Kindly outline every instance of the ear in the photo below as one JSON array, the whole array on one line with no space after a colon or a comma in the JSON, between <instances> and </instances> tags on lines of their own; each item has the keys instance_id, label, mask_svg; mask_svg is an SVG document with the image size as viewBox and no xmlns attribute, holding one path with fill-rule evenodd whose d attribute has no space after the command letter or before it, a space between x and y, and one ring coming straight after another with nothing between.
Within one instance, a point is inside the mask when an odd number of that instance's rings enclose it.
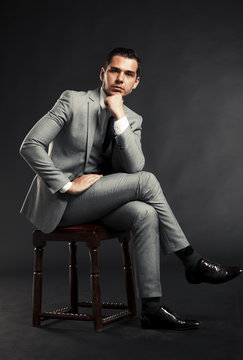
<instances>
[{"instance_id":1,"label":"ear","mask_svg":"<svg viewBox=\"0 0 243 360\"><path fill-rule=\"evenodd\" d=\"M100 80L103 81L105 71L106 70L102 67L100 71Z\"/></svg>"},{"instance_id":2,"label":"ear","mask_svg":"<svg viewBox=\"0 0 243 360\"><path fill-rule=\"evenodd\" d=\"M133 90L136 89L136 88L138 85L140 81L140 79L141 78L137 77L133 86Z\"/></svg>"}]
</instances>

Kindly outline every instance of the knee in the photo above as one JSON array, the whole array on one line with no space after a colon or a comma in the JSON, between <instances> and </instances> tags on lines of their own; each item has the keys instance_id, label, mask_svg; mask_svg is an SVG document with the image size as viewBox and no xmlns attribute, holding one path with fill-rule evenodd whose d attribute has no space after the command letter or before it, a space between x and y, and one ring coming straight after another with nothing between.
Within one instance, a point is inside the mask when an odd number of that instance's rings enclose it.
<instances>
[{"instance_id":1,"label":"knee","mask_svg":"<svg viewBox=\"0 0 243 360\"><path fill-rule=\"evenodd\" d=\"M153 173L145 171L141 171L141 175L142 181L143 179L145 183L153 185L154 184L158 184L158 181L156 177Z\"/></svg>"},{"instance_id":2,"label":"knee","mask_svg":"<svg viewBox=\"0 0 243 360\"><path fill-rule=\"evenodd\" d=\"M146 203L139 201L137 201L135 205L134 212L134 224L137 224L141 222L148 224L152 224L157 226L158 224L158 215L155 209L150 205Z\"/></svg>"},{"instance_id":3,"label":"knee","mask_svg":"<svg viewBox=\"0 0 243 360\"><path fill-rule=\"evenodd\" d=\"M143 194L145 195L158 193L158 192L162 191L161 186L159 182L154 174L150 172L142 171L140 174L140 189L142 193Z\"/></svg>"}]
</instances>

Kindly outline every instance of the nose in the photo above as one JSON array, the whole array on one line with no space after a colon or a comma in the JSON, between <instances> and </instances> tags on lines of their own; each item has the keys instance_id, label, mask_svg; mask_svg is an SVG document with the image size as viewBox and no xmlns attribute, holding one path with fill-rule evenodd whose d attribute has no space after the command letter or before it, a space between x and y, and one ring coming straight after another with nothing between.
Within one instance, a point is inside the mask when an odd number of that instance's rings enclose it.
<instances>
[{"instance_id":1,"label":"nose","mask_svg":"<svg viewBox=\"0 0 243 360\"><path fill-rule=\"evenodd\" d=\"M117 74L116 83L121 83L119 84L123 83L124 79L124 74L125 73L121 72Z\"/></svg>"}]
</instances>

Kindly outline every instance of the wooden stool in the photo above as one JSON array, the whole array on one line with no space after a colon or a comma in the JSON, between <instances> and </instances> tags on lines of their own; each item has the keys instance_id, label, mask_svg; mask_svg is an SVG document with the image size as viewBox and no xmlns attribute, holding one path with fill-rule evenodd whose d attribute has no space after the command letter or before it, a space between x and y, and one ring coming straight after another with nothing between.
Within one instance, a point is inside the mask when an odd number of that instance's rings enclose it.
<instances>
[{"instance_id":1,"label":"wooden stool","mask_svg":"<svg viewBox=\"0 0 243 360\"><path fill-rule=\"evenodd\" d=\"M102 331L102 326L129 316L136 317L136 304L134 286L129 247L130 233L124 233L112 231L101 225L97 224L86 224L68 227L58 228L53 232L46 234L38 230L33 232L33 243L35 255L35 261L33 277L33 326L40 326L41 321L47 319L65 319L88 320L93 320L95 331ZM70 307L59 309L54 311L42 312L42 268L43 248L48 241L65 241L69 243L70 262L69 267ZM105 303L101 301L100 280L100 274L98 262L98 249L102 240L110 239L113 238L118 238L122 246L123 252L123 261L125 277L127 301L127 305L120 303ZM91 281L92 301L78 302L78 270L76 258L76 254L77 242L86 242L90 255L91 268L90 275ZM120 309L120 312L110 316L102 317L102 308L113 309ZM78 308L79 307L92 307L93 311L93 315L79 313Z\"/></svg>"}]
</instances>

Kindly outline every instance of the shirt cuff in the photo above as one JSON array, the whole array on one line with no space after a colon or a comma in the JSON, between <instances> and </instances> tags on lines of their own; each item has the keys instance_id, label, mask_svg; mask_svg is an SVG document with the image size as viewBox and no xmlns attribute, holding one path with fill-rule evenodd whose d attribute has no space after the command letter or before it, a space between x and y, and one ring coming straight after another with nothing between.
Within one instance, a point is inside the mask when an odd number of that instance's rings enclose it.
<instances>
[{"instance_id":1,"label":"shirt cuff","mask_svg":"<svg viewBox=\"0 0 243 360\"><path fill-rule=\"evenodd\" d=\"M72 182L69 182L63 186L59 191L62 193L63 193L67 192L70 188L72 184Z\"/></svg>"},{"instance_id":2,"label":"shirt cuff","mask_svg":"<svg viewBox=\"0 0 243 360\"><path fill-rule=\"evenodd\" d=\"M128 120L126 116L125 116L121 118L120 119L115 121L114 124L114 130L116 135L120 135L121 134L126 130L129 125L129 124Z\"/></svg>"}]
</instances>

